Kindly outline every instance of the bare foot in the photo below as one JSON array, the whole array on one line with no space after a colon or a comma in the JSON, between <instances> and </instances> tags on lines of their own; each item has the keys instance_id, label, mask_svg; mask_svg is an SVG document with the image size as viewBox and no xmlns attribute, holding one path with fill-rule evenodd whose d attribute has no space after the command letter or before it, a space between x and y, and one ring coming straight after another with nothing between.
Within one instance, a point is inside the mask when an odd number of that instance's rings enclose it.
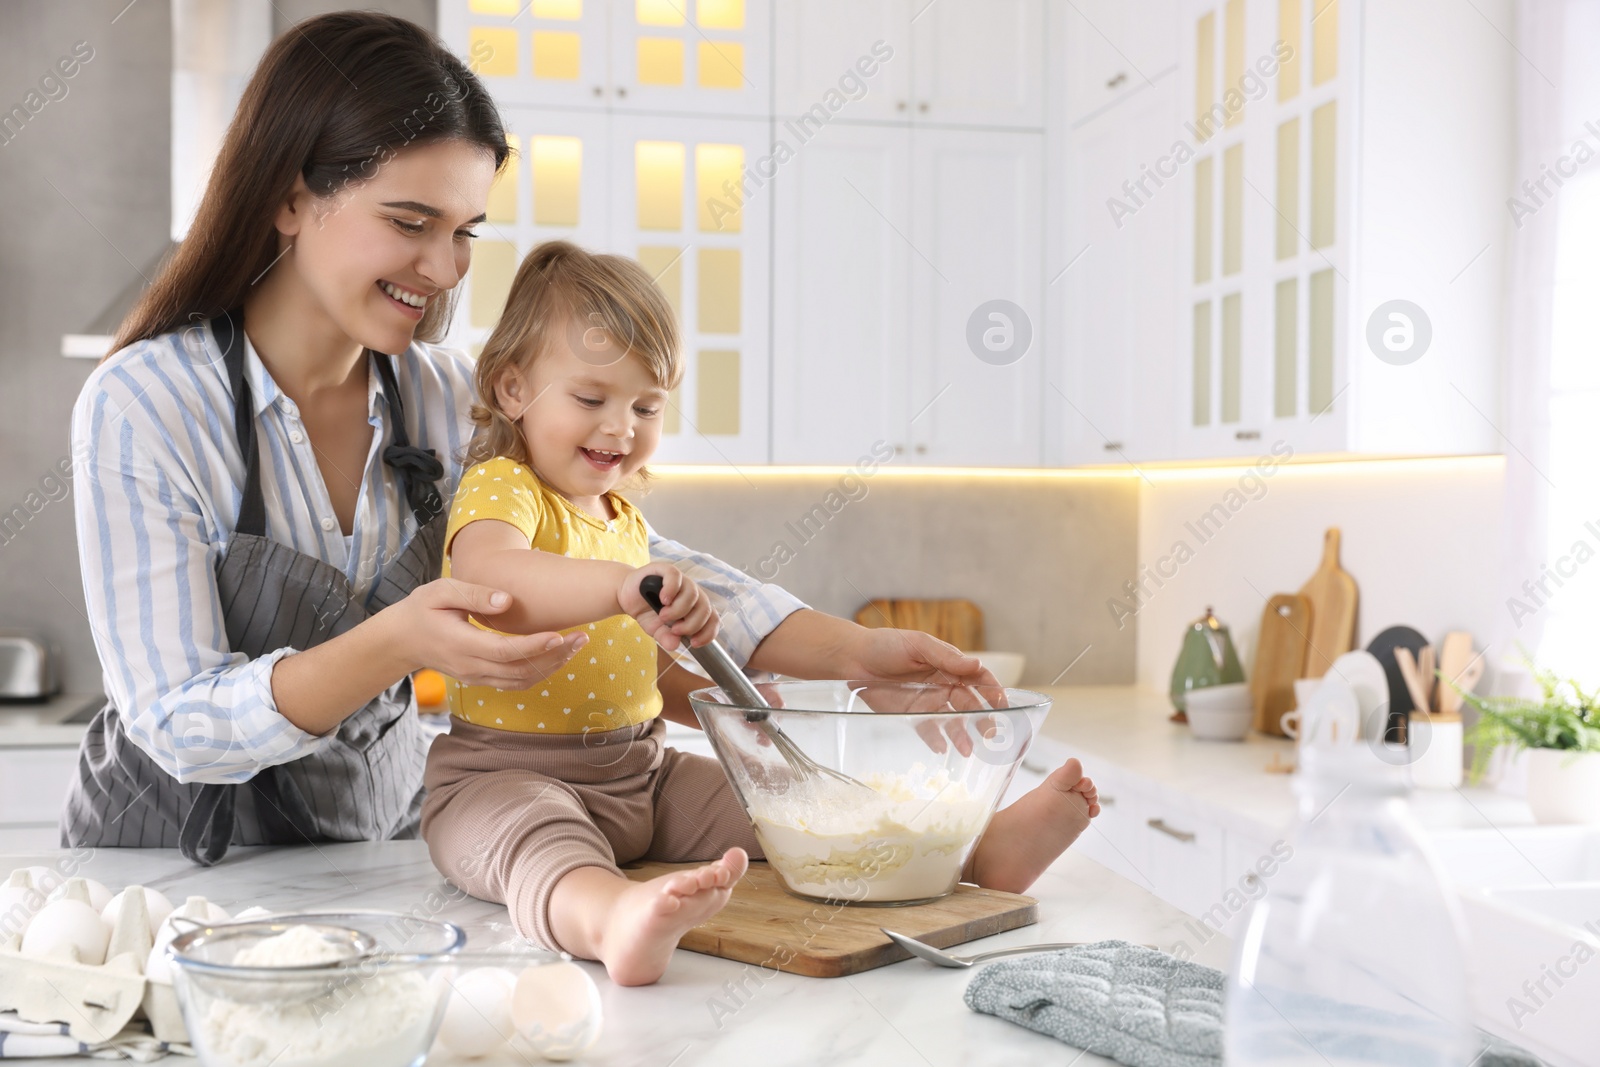
<instances>
[{"instance_id":1,"label":"bare foot","mask_svg":"<svg viewBox=\"0 0 1600 1067\"><path fill-rule=\"evenodd\" d=\"M716 862L691 870L681 871L629 886L615 898L596 949L612 980L623 986L645 985L657 981L664 972L679 940L688 931L722 909L728 903L732 888L748 869L748 856L741 848L731 848Z\"/></svg>"},{"instance_id":2,"label":"bare foot","mask_svg":"<svg viewBox=\"0 0 1600 1067\"><path fill-rule=\"evenodd\" d=\"M1044 783L995 814L976 847L965 877L981 886L1016 893L1024 892L1081 834L1100 812L1096 789L1075 757L1053 771Z\"/></svg>"}]
</instances>

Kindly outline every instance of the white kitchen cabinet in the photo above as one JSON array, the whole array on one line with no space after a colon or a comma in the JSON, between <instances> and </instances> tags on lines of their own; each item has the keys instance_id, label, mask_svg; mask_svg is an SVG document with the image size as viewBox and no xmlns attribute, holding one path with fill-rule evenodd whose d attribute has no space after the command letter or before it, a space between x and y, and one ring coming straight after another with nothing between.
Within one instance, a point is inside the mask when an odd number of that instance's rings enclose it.
<instances>
[{"instance_id":1,"label":"white kitchen cabinet","mask_svg":"<svg viewBox=\"0 0 1600 1067\"><path fill-rule=\"evenodd\" d=\"M779 137L784 136L784 123L798 120L820 106L828 111L830 124L835 118L850 122L904 122L912 116L911 0L809 0L803 3L779 3L775 15L777 26L774 66L776 113L780 121ZM864 93L857 85L858 80L866 86Z\"/></svg>"},{"instance_id":2,"label":"white kitchen cabinet","mask_svg":"<svg viewBox=\"0 0 1600 1067\"><path fill-rule=\"evenodd\" d=\"M909 430L914 462L942 465L1031 466L1040 463L1042 284L1041 208L1042 136L1028 132L920 129L913 132L911 259L912 297ZM999 348L988 362L976 353L987 343L974 344L975 330L978 337L993 336ZM982 311L984 305L1001 299L1021 310Z\"/></svg>"},{"instance_id":3,"label":"white kitchen cabinet","mask_svg":"<svg viewBox=\"0 0 1600 1067\"><path fill-rule=\"evenodd\" d=\"M785 253L774 258L773 457L775 463L854 463L879 440L904 447L909 431L907 397L910 315L910 252L904 236L910 232L911 130L834 123L818 133L778 177L770 193L775 211L774 244Z\"/></svg>"},{"instance_id":4,"label":"white kitchen cabinet","mask_svg":"<svg viewBox=\"0 0 1600 1067\"><path fill-rule=\"evenodd\" d=\"M1198 918L1204 917L1219 901L1223 867L1223 830L1220 824L1197 813L1192 806L1154 798L1145 807L1148 836L1148 874L1157 894L1187 913Z\"/></svg>"},{"instance_id":5,"label":"white kitchen cabinet","mask_svg":"<svg viewBox=\"0 0 1600 1067\"><path fill-rule=\"evenodd\" d=\"M611 117L612 158L608 248L640 259L677 307L686 374L665 409L659 461L722 464L765 463L769 458L769 279L772 196L751 184L740 187L747 168L755 169L770 151L767 124L734 119L644 117L615 114Z\"/></svg>"},{"instance_id":6,"label":"white kitchen cabinet","mask_svg":"<svg viewBox=\"0 0 1600 1067\"><path fill-rule=\"evenodd\" d=\"M1493 452L1499 448L1496 432L1507 160L1512 157L1512 56L1484 22L1505 24L1506 4L1485 11L1425 0L1360 5L1328 0L1185 0L1180 81L1196 159L1182 171L1181 258L1188 274L1180 298L1179 396L1172 410L1175 458L1258 455L1282 443L1303 453L1409 454Z\"/></svg>"},{"instance_id":7,"label":"white kitchen cabinet","mask_svg":"<svg viewBox=\"0 0 1600 1067\"><path fill-rule=\"evenodd\" d=\"M776 179L778 245L787 251L775 268L774 456L779 462L852 462L878 438L894 447L896 462L935 465L1030 466L1040 462L1041 302L1039 208L1042 136L1026 132L840 126L820 133ZM986 363L969 342L969 323L984 304L999 298L1018 307L999 328L1011 331L1021 356Z\"/></svg>"},{"instance_id":8,"label":"white kitchen cabinet","mask_svg":"<svg viewBox=\"0 0 1600 1067\"><path fill-rule=\"evenodd\" d=\"M0 749L0 847L54 847L59 844L58 823L70 784L77 772L78 752L77 747L29 746Z\"/></svg>"},{"instance_id":9,"label":"white kitchen cabinet","mask_svg":"<svg viewBox=\"0 0 1600 1067\"><path fill-rule=\"evenodd\" d=\"M775 74L778 116L789 119L809 112L840 88L840 80L881 41L892 54L869 80L867 94L840 107L835 117L849 121L909 121L919 124L1040 129L1045 124L1044 62L1045 6L1041 0L898 0L809 0L805 3L779 4Z\"/></svg>"},{"instance_id":10,"label":"white kitchen cabinet","mask_svg":"<svg viewBox=\"0 0 1600 1067\"><path fill-rule=\"evenodd\" d=\"M1076 0L1059 8L1065 26L1065 122L1072 128L1127 99L1174 72L1178 59L1178 0Z\"/></svg>"},{"instance_id":11,"label":"white kitchen cabinet","mask_svg":"<svg viewBox=\"0 0 1600 1067\"><path fill-rule=\"evenodd\" d=\"M1048 289L1048 307L1061 309L1060 343L1047 352L1045 400L1046 462L1070 465L1117 463L1164 458L1171 448L1170 413L1173 377L1168 365L1178 348L1177 325L1179 190L1171 146L1182 132L1177 115L1177 77L1170 72L1071 132L1058 149L1066 192L1065 240Z\"/></svg>"},{"instance_id":12,"label":"white kitchen cabinet","mask_svg":"<svg viewBox=\"0 0 1600 1067\"><path fill-rule=\"evenodd\" d=\"M440 32L444 40L474 67L498 103L548 107L711 115L766 115L771 109L771 4L763 0L561 0L448 0L440 4Z\"/></svg>"},{"instance_id":13,"label":"white kitchen cabinet","mask_svg":"<svg viewBox=\"0 0 1600 1067\"><path fill-rule=\"evenodd\" d=\"M1043 128L1044 122L1044 64L1045 16L1043 0L916 0L911 22L913 75L914 119L918 122L989 127Z\"/></svg>"},{"instance_id":14,"label":"white kitchen cabinet","mask_svg":"<svg viewBox=\"0 0 1600 1067\"><path fill-rule=\"evenodd\" d=\"M1097 760L1092 764L1092 776L1099 794L1102 812L1072 847L1122 876L1153 892L1158 891L1148 872L1150 851L1144 790L1113 766Z\"/></svg>"}]
</instances>

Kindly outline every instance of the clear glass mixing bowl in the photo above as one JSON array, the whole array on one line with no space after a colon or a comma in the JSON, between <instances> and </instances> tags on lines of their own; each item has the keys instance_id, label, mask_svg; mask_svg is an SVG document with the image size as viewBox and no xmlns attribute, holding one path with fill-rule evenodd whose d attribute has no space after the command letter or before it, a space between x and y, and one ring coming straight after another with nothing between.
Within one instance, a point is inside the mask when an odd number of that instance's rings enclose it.
<instances>
[{"instance_id":1,"label":"clear glass mixing bowl","mask_svg":"<svg viewBox=\"0 0 1600 1067\"><path fill-rule=\"evenodd\" d=\"M720 687L692 692L690 702L751 821L769 862L790 892L810 900L896 906L929 902L953 893L965 864L1052 705L1049 697L1024 689L862 681L792 681L759 686L771 710L735 706ZM798 770L760 720L762 713L806 758L856 779L868 789Z\"/></svg>"},{"instance_id":2,"label":"clear glass mixing bowl","mask_svg":"<svg viewBox=\"0 0 1600 1067\"><path fill-rule=\"evenodd\" d=\"M201 926L178 935L169 948L175 993L195 1052L204 1067L418 1067L426 1060L459 977L480 966L518 969L560 962L560 955L531 949L466 952L464 932L454 924L391 912L341 912L279 915L257 921ZM299 966L240 965L238 954L297 927L308 927L340 957L322 965Z\"/></svg>"}]
</instances>

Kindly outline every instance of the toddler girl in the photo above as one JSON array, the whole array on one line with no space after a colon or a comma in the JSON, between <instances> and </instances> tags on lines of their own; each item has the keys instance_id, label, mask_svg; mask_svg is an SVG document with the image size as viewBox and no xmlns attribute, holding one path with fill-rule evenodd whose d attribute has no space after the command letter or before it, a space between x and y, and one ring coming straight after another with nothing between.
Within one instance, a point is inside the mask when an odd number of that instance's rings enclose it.
<instances>
[{"instance_id":1,"label":"toddler girl","mask_svg":"<svg viewBox=\"0 0 1600 1067\"><path fill-rule=\"evenodd\" d=\"M452 882L477 896L506 903L519 934L576 956L601 960L618 984L646 984L660 977L680 936L722 908L750 858L762 856L750 825L717 761L664 748L659 671L672 671L670 650L713 640L719 624L706 593L669 563L650 563L643 516L615 489L642 472L659 442L665 406L683 371L673 312L644 270L632 261L552 241L533 250L518 270L505 309L476 366L478 434L451 510L444 553L443 574L505 590L513 604L493 621L501 632L582 631L589 641L557 675L525 692L450 680L451 733L436 740L428 755L421 829L435 863ZM1042 786L993 818L966 873L981 884L1021 892L1099 814L1093 785L1072 759ZM708 861L704 866L643 882L629 882L617 865L638 860ZM659 617L643 602L638 583L652 573L664 580ZM685 708L666 708L673 720L697 725Z\"/></svg>"}]
</instances>

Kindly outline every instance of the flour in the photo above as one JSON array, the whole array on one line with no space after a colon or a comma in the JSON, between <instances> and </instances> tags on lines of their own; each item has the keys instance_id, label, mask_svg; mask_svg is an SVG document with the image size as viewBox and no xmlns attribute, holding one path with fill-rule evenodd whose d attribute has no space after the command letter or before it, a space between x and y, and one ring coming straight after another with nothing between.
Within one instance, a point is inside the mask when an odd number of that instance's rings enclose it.
<instances>
[{"instance_id":1,"label":"flour","mask_svg":"<svg viewBox=\"0 0 1600 1067\"><path fill-rule=\"evenodd\" d=\"M986 824L992 805L971 795L962 783L952 781L945 769L931 774L919 763L906 774L872 774L861 780L877 794L871 797L823 780L800 784L783 794L763 794L751 799L751 817L768 860L795 893L827 899L885 903L922 900L944 896L953 891L972 845Z\"/></svg>"},{"instance_id":2,"label":"flour","mask_svg":"<svg viewBox=\"0 0 1600 1067\"><path fill-rule=\"evenodd\" d=\"M195 983L193 1007L200 1016L197 1039L204 1063L236 1067L401 1067L420 1061L424 1054L438 999L419 973L387 974L376 960L370 967L356 966L340 977L289 980L284 1002L271 1004L235 1001L209 994L213 983L207 978ZM351 957L349 950L330 942L310 926L297 926L239 952L233 961L236 966L288 967L324 964ZM266 992L267 982L250 982L250 993ZM222 983L217 990L228 993L244 984Z\"/></svg>"}]
</instances>

